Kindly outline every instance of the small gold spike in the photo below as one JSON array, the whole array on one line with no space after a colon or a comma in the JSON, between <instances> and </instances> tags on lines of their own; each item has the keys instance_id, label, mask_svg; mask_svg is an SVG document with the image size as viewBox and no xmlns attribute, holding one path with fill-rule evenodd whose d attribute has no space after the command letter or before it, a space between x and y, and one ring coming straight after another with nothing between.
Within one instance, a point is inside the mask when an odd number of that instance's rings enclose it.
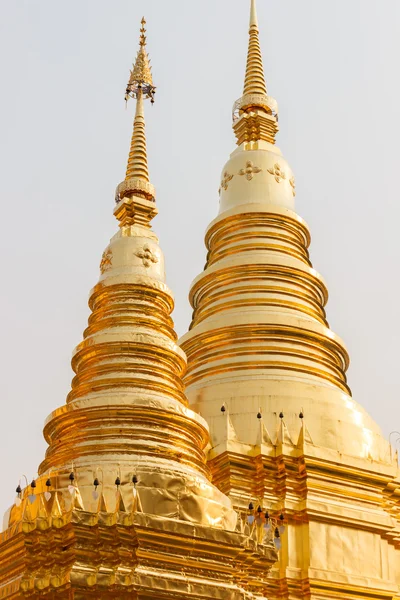
<instances>
[{"instance_id":1,"label":"small gold spike","mask_svg":"<svg viewBox=\"0 0 400 600\"><path fill-rule=\"evenodd\" d=\"M117 494L117 500L115 510L115 512L121 513L125 513L127 512L124 501L122 495L120 491L118 491Z\"/></svg>"},{"instance_id":2,"label":"small gold spike","mask_svg":"<svg viewBox=\"0 0 400 600\"><path fill-rule=\"evenodd\" d=\"M63 511L60 502L59 494L57 491L54 495L54 497L53 504L51 508L51 517L54 519L58 519L62 518L63 514Z\"/></svg>"},{"instance_id":3,"label":"small gold spike","mask_svg":"<svg viewBox=\"0 0 400 600\"><path fill-rule=\"evenodd\" d=\"M107 513L108 511L107 504L103 493L101 493L100 498L98 510L100 512Z\"/></svg>"}]
</instances>

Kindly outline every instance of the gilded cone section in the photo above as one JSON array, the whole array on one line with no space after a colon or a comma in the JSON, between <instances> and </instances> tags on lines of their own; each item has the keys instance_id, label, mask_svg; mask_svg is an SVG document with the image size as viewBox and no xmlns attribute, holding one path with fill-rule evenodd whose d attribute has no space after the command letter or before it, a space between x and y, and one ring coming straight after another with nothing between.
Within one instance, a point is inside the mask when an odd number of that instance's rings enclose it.
<instances>
[{"instance_id":1,"label":"gilded cone section","mask_svg":"<svg viewBox=\"0 0 400 600\"><path fill-rule=\"evenodd\" d=\"M252 94L267 95L267 90L265 80L262 57L259 39L259 32L256 11L256 4L255 0L252 0L249 36L249 42L245 80L243 95Z\"/></svg>"},{"instance_id":2,"label":"gilded cone section","mask_svg":"<svg viewBox=\"0 0 400 600\"><path fill-rule=\"evenodd\" d=\"M127 180L135 178L140 179L146 182L149 182L148 162L146 145L145 122L143 100L143 93L140 89L138 95L136 113L134 121L133 133L131 143L125 179Z\"/></svg>"},{"instance_id":3,"label":"gilded cone section","mask_svg":"<svg viewBox=\"0 0 400 600\"><path fill-rule=\"evenodd\" d=\"M190 360L185 378L186 386L196 386L203 380L222 382L234 368L236 378L246 379L252 374L272 381L279 377L288 381L296 381L298 377L312 385L329 386L350 395L345 374L349 361L346 349L340 339L328 329L324 309L328 294L323 280L313 269L308 256L309 231L296 215L270 208L268 212L264 212L264 206L253 204L243 213L233 214L230 218L218 219L207 232L208 263L205 272L193 282L190 297L194 310L189 339L182 345ZM219 329L218 341L214 336L217 325ZM191 361L192 353L197 353L197 360ZM203 349L198 356L199 344ZM226 354L229 342L229 358Z\"/></svg>"},{"instance_id":4,"label":"gilded cone section","mask_svg":"<svg viewBox=\"0 0 400 600\"><path fill-rule=\"evenodd\" d=\"M271 536L260 527L244 528L227 497L211 484L204 450L210 439L205 420L188 408L182 381L187 359L177 344L171 316L173 297L165 282L164 258L156 236L151 229L151 220L156 212L144 161L146 144L143 115L143 98L152 98L153 89L134 71L139 80L131 78L127 89L137 103L129 176L119 187L115 212L121 226L101 257L99 281L91 293L89 302L91 313L82 341L75 350L71 364L75 374L66 404L55 410L45 424L44 435L49 446L39 470L39 477L20 491L6 518L6 529L0 536L0 599L38 598L126 600L156 598L167 600L208 598L218 600L264 600L265 585L259 573L268 572L277 557ZM145 42L142 22L141 45Z\"/></svg>"},{"instance_id":5,"label":"gilded cone section","mask_svg":"<svg viewBox=\"0 0 400 600\"><path fill-rule=\"evenodd\" d=\"M236 509L246 508L250 498L268 508L270 516L283 514L286 530L283 536L279 563L266 581L268 600L332 600L339 597L354 600L397 600L400 596L400 576L396 569L400 554L400 502L394 500L391 490L400 491L397 459L372 418L353 400L345 377L349 359L343 341L330 330L325 313L328 291L323 279L312 266L308 252L310 236L306 223L295 213L295 175L274 142L277 109L272 100L263 93L262 87L243 96L234 106L234 127L238 145L221 172L219 214L206 231L207 265L191 286L190 299L194 312L189 332L179 341L188 358L188 368L184 379L189 405L207 419L212 437L208 463L215 484L231 498ZM251 66L247 80L257 85L262 81L254 0L250 30Z\"/></svg>"}]
</instances>

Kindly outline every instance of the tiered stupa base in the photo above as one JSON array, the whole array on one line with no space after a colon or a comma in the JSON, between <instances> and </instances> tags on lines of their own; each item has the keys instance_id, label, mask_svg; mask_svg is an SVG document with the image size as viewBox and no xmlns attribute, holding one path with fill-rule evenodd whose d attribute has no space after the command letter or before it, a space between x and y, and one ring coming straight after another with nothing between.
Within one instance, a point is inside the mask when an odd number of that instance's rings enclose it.
<instances>
[{"instance_id":1,"label":"tiered stupa base","mask_svg":"<svg viewBox=\"0 0 400 600\"><path fill-rule=\"evenodd\" d=\"M304 422L297 442L293 444L282 422L281 435L274 445L266 437L257 446L247 446L233 439L212 450L209 463L217 486L230 496L236 509L244 509L250 496L269 509L272 518L284 513L286 530L282 538L280 560L271 571L266 592L268 600L367 600L398 600L397 570L399 563L400 538L398 524L400 517L400 481L396 478L398 470L396 456L380 463L347 456L313 444ZM230 433L234 433L231 424Z\"/></svg>"},{"instance_id":2,"label":"tiered stupa base","mask_svg":"<svg viewBox=\"0 0 400 600\"><path fill-rule=\"evenodd\" d=\"M139 512L129 512L120 507L114 512L88 512L75 507L71 510L60 509L62 502L56 497L47 508L42 498L38 499L36 508L26 499L24 519L0 536L0 598L14 599L21 598L72 599L77 600L95 598L126 600L150 598L154 600L179 599L197 599L252 600L264 598L261 574L272 565L276 557L274 549L268 546L256 548L256 543L242 534L165 518Z\"/></svg>"}]
</instances>

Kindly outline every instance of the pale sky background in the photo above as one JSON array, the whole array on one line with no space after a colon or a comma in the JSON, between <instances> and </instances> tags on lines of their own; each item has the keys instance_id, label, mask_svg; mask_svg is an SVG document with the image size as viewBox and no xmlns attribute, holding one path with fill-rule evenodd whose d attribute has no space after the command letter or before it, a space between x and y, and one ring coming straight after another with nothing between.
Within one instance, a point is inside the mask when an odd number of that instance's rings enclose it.
<instances>
[{"instance_id":1,"label":"pale sky background","mask_svg":"<svg viewBox=\"0 0 400 600\"><path fill-rule=\"evenodd\" d=\"M148 41L158 93L154 107L146 106L149 158L152 182L157 186L159 215L153 224L166 256L168 282L176 297L175 323L179 334L186 332L191 312L187 299L190 282L202 269L205 261L204 230L217 213L220 172L235 144L230 122L232 103L241 96L247 46L249 0L0 0L0 96L1 290L0 401L1 513L12 503L21 473L34 477L45 450L41 431L46 416L65 401L72 375L69 363L73 348L80 342L88 315L87 294L98 278L101 255L118 226L112 214L115 186L123 179L131 133L134 105L125 110L123 98L132 60L136 56L140 19L145 13L148 23ZM326 278L330 292L327 314L333 330L346 340L352 361L348 377L355 398L374 416L386 435L400 427L399 385L399 274L400 4L399 0L257 0L268 91L280 104L280 133L277 141L296 174L298 213L308 221L312 235L311 257L315 268Z\"/></svg>"}]
</instances>

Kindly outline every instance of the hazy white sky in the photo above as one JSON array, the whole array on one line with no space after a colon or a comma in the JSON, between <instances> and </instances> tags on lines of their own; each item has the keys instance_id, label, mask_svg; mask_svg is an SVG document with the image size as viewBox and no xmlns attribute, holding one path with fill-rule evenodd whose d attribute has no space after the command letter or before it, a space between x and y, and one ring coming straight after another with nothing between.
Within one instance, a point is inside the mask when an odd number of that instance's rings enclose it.
<instances>
[{"instance_id":1,"label":"hazy white sky","mask_svg":"<svg viewBox=\"0 0 400 600\"><path fill-rule=\"evenodd\" d=\"M0 394L1 410L1 514L11 502L21 473L33 478L46 448L41 433L44 420L51 410L64 403L72 375L69 363L73 347L79 343L88 316L87 301L89 289L96 283L101 254L118 226L112 214L115 186L123 179L133 119L133 104L125 111L123 98L131 64L136 52L141 14L148 19L148 43L158 92L155 107L146 106L149 156L152 182L157 186L159 214L154 224L166 256L168 282L176 296L175 322L179 334L185 333L191 313L187 298L190 282L202 269L205 261L204 230L217 213L220 170L234 147L230 113L234 100L241 96L247 44L249 0L4 0L0 0L0 99L1 285L0 308L2 330ZM258 0L262 46L269 93L279 101L281 130L277 142L296 173L298 213L310 224L312 236L311 256L316 269L325 277L331 294L327 314L333 329L347 342L352 361L348 378L356 400L365 406L387 434L400 427L398 372L400 323L398 316L400 242L399 237L399 113L400 0Z\"/></svg>"}]
</instances>

